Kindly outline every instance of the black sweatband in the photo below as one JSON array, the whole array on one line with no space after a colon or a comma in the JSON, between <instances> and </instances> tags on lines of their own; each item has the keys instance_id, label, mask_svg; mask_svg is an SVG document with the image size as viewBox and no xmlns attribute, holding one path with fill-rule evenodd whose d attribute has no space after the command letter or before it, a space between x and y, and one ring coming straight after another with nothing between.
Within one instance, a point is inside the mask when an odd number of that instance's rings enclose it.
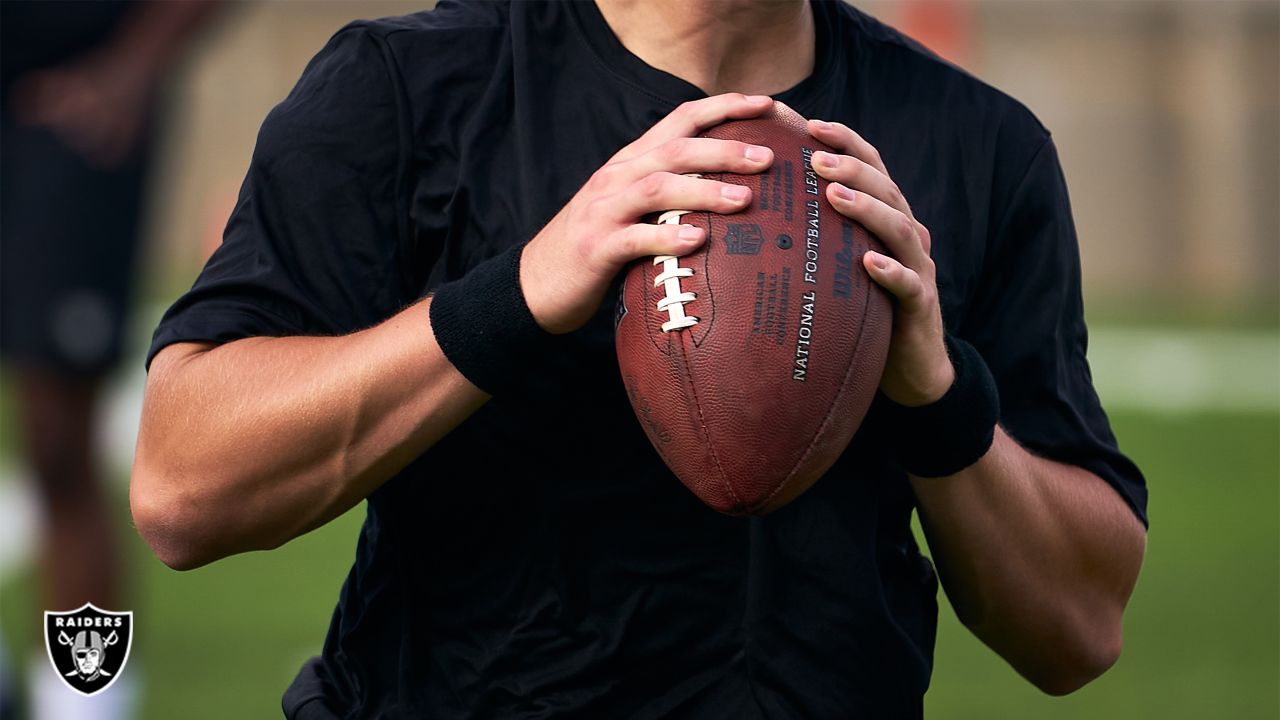
<instances>
[{"instance_id":1,"label":"black sweatband","mask_svg":"<svg viewBox=\"0 0 1280 720\"><path fill-rule=\"evenodd\" d=\"M909 473L919 477L932 478L949 476L967 468L979 460L992 445L996 425L999 419L999 398L994 378L979 352L969 343L948 334L945 338L946 347L955 371L955 381L941 398L928 405L913 408L886 401L887 414L897 446L899 463Z\"/></svg>"},{"instance_id":2,"label":"black sweatband","mask_svg":"<svg viewBox=\"0 0 1280 720\"><path fill-rule=\"evenodd\" d=\"M520 244L477 265L460 278L443 285L434 292L430 308L430 321L436 340L447 358L470 382L491 395L497 395L519 382L522 359L529 353L537 353L552 336L537 324L526 303L519 281L520 258L524 245Z\"/></svg>"}]
</instances>

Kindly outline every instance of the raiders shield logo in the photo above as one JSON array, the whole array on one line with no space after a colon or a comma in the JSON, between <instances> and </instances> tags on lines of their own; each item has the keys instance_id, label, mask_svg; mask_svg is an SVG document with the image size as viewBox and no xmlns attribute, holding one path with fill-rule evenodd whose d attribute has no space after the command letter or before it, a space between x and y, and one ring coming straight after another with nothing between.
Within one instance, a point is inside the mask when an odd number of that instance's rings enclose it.
<instances>
[{"instance_id":1,"label":"raiders shield logo","mask_svg":"<svg viewBox=\"0 0 1280 720\"><path fill-rule=\"evenodd\" d=\"M46 648L55 671L71 689L85 696L92 696L111 686L123 670L128 660L132 636L132 612L108 612L87 603L79 609L69 612L46 612L44 625Z\"/></svg>"}]
</instances>

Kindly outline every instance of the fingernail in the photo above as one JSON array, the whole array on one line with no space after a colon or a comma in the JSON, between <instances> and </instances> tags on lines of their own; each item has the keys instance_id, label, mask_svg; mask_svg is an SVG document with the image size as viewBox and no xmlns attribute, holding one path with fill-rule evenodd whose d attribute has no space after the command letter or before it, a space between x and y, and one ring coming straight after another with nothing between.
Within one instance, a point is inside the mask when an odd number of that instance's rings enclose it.
<instances>
[{"instance_id":1,"label":"fingernail","mask_svg":"<svg viewBox=\"0 0 1280 720\"><path fill-rule=\"evenodd\" d=\"M735 201L744 201L748 196L750 191L746 187L735 185L727 184L722 187L721 193L724 199Z\"/></svg>"},{"instance_id":2,"label":"fingernail","mask_svg":"<svg viewBox=\"0 0 1280 720\"><path fill-rule=\"evenodd\" d=\"M876 252L872 252L872 264L878 269L883 270L888 268L888 261L886 257Z\"/></svg>"},{"instance_id":3,"label":"fingernail","mask_svg":"<svg viewBox=\"0 0 1280 720\"><path fill-rule=\"evenodd\" d=\"M703 232L700 228L690 225L682 225L678 233L678 238L682 240L696 240L701 238Z\"/></svg>"},{"instance_id":4,"label":"fingernail","mask_svg":"<svg viewBox=\"0 0 1280 720\"><path fill-rule=\"evenodd\" d=\"M839 161L838 157L830 153L823 151L818 151L813 154L814 162L820 166L828 168L835 168L839 165Z\"/></svg>"},{"instance_id":5,"label":"fingernail","mask_svg":"<svg viewBox=\"0 0 1280 720\"><path fill-rule=\"evenodd\" d=\"M749 160L757 163L766 161L770 154L770 150L762 146L748 145L744 153L745 157Z\"/></svg>"},{"instance_id":6,"label":"fingernail","mask_svg":"<svg viewBox=\"0 0 1280 720\"><path fill-rule=\"evenodd\" d=\"M813 120L814 126L819 129L824 130L828 130L832 126L828 122L821 120Z\"/></svg>"},{"instance_id":7,"label":"fingernail","mask_svg":"<svg viewBox=\"0 0 1280 720\"><path fill-rule=\"evenodd\" d=\"M851 202L855 199L855 195L854 191L838 183L831 183L835 189L835 194L840 198Z\"/></svg>"},{"instance_id":8,"label":"fingernail","mask_svg":"<svg viewBox=\"0 0 1280 720\"><path fill-rule=\"evenodd\" d=\"M750 95L746 97L747 101L754 104L758 104L766 102L772 102L772 98L766 95Z\"/></svg>"}]
</instances>

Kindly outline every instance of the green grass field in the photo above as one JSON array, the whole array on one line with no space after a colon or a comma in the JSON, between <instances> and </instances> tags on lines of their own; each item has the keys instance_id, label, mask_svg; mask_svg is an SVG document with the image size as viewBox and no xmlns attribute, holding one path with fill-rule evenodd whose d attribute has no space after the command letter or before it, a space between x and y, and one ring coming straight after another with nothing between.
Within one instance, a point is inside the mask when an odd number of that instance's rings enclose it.
<instances>
[{"instance_id":1,"label":"green grass field","mask_svg":"<svg viewBox=\"0 0 1280 720\"><path fill-rule=\"evenodd\" d=\"M1127 617L1127 645L1119 664L1101 679L1066 699L1042 696L964 630L944 608L933 686L926 700L930 720L995 718L1182 719L1273 719L1280 716L1280 553L1278 538L1280 467L1280 414L1157 415L1127 412L1112 415L1122 446L1146 472L1151 488L1151 533L1146 565ZM153 559L140 541L130 534L137 639L128 670L144 679L144 718L279 718L279 695L305 657L318 652L336 594L349 564L362 511L358 509L332 524L277 551L235 557L189 573L172 572ZM7 643L19 658L29 657L39 639L38 613L28 574L21 573L0 582L0 618Z\"/></svg>"}]
</instances>

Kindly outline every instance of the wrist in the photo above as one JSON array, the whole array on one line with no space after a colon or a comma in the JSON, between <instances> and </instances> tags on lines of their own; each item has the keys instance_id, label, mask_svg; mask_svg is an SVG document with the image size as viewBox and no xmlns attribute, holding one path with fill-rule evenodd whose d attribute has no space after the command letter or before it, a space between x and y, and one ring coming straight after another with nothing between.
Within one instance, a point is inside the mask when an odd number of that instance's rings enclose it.
<instances>
[{"instance_id":1,"label":"wrist","mask_svg":"<svg viewBox=\"0 0 1280 720\"><path fill-rule=\"evenodd\" d=\"M887 415L895 442L899 463L910 474L921 477L941 477L954 474L976 463L991 446L999 416L999 396L994 379L980 353L965 341L947 334L944 339L951 368L951 380L933 402L915 406L899 403L887 397Z\"/></svg>"},{"instance_id":2,"label":"wrist","mask_svg":"<svg viewBox=\"0 0 1280 720\"><path fill-rule=\"evenodd\" d=\"M921 407L931 405L941 400L954 384L956 377L955 368L947 350L943 348L939 354L940 359L927 375L926 381L918 388L909 394L898 397L889 397L891 401L899 405L909 408Z\"/></svg>"},{"instance_id":3,"label":"wrist","mask_svg":"<svg viewBox=\"0 0 1280 720\"><path fill-rule=\"evenodd\" d=\"M537 324L527 304L520 283L522 243L477 265L460 278L444 284L433 292L430 308L431 329L444 355L470 382L491 395L505 393L516 385L521 374L522 361L528 354L541 352L551 336Z\"/></svg>"}]
</instances>

